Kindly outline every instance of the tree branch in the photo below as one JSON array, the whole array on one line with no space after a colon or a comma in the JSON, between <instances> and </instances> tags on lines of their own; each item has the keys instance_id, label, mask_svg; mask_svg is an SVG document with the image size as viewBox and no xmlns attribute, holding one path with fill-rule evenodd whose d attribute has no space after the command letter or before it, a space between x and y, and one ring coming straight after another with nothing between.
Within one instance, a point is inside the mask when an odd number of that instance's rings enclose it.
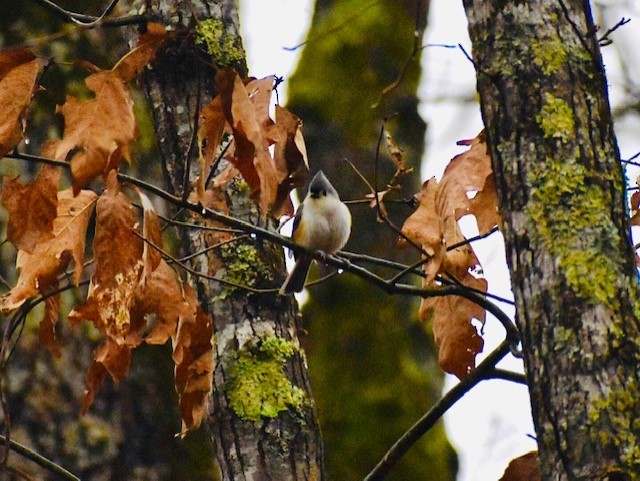
<instances>
[{"instance_id":1,"label":"tree branch","mask_svg":"<svg viewBox=\"0 0 640 481\"><path fill-rule=\"evenodd\" d=\"M190 202L172 194L154 185L131 176L119 173L118 177L119 181L132 184L169 202L176 207L185 209L196 213L207 219L217 221L229 227L288 248L299 254L305 253L314 259L351 273L376 286L388 294L398 294L424 298L445 296L452 295L462 297L475 303L496 317L505 329L512 353L519 355L517 347L519 340L519 333L513 321L498 307L487 299L484 293L477 293L463 286L452 285L429 288L421 288L411 285L391 282L360 266L352 263L347 259L339 255L330 255L322 251L313 251L293 242L291 238L283 236L273 230L270 230ZM5 157L41 162L69 169L70 163L25 154L13 153Z\"/></svg>"},{"instance_id":2,"label":"tree branch","mask_svg":"<svg viewBox=\"0 0 640 481\"><path fill-rule=\"evenodd\" d=\"M508 354L510 349L509 341L505 340L480 363L473 371L450 390L394 444L370 473L365 477L365 481L381 481L397 463L422 436L435 425L445 412L475 386L482 381L489 378L494 369L496 364Z\"/></svg>"},{"instance_id":3,"label":"tree branch","mask_svg":"<svg viewBox=\"0 0 640 481\"><path fill-rule=\"evenodd\" d=\"M111 26L113 27L144 23L154 19L151 15L146 14L130 15L109 19L105 18L115 7L119 0L113 0L104 12L99 17L77 13L65 9L50 0L30 0L46 8L64 22L71 23L85 29L90 29L102 26Z\"/></svg>"},{"instance_id":4,"label":"tree branch","mask_svg":"<svg viewBox=\"0 0 640 481\"><path fill-rule=\"evenodd\" d=\"M81 481L79 477L76 476L61 466L27 447L13 440L9 440L8 443L11 450L32 461L56 476L56 479L72 481ZM4 436L0 435L0 442L6 446L7 440Z\"/></svg>"}]
</instances>

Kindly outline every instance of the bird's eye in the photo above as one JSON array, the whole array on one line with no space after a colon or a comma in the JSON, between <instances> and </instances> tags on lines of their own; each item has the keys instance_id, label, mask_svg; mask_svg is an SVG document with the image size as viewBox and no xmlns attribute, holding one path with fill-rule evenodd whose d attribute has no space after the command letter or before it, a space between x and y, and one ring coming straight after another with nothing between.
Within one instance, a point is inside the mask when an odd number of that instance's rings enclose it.
<instances>
[{"instance_id":1,"label":"bird's eye","mask_svg":"<svg viewBox=\"0 0 640 481\"><path fill-rule=\"evenodd\" d=\"M326 196L327 195L327 191L323 189L321 192L322 197L323 196Z\"/></svg>"}]
</instances>

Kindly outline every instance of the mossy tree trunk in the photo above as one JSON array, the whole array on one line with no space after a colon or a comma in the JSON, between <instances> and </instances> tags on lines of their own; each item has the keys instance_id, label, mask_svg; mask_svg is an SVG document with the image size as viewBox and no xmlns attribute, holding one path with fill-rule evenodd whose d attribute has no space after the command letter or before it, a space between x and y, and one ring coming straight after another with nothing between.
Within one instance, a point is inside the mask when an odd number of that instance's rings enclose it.
<instances>
[{"instance_id":1,"label":"mossy tree trunk","mask_svg":"<svg viewBox=\"0 0 640 481\"><path fill-rule=\"evenodd\" d=\"M212 399L207 426L212 438L220 476L226 480L322 480L322 448L302 352L297 337L296 308L292 299L271 294L253 294L196 277L192 279L203 307L213 318L216 343L216 364ZM235 1L155 0L147 3L151 11L159 15L178 34L172 44L159 55L153 67L144 74L145 89L150 100L166 179L171 191L182 196L186 169L191 182L198 174L197 148L191 148L197 108L206 106L215 95L215 65L235 67L241 75L246 75L246 65L242 49ZM282 249L250 238L233 243L230 247L195 257L189 263L195 271L228 279L240 284L261 288L277 288L284 279L284 259ZM244 182L238 179L231 183L224 196L225 207L232 216L257 223L260 219ZM210 234L194 229L180 229L178 233L181 249L185 254L199 252L215 242ZM220 34L222 48L207 51L194 45L193 26L205 21Z\"/></svg>"},{"instance_id":2,"label":"mossy tree trunk","mask_svg":"<svg viewBox=\"0 0 640 481\"><path fill-rule=\"evenodd\" d=\"M368 190L342 159L351 160L371 182L374 178L377 138L384 118L390 118L386 126L403 149L409 163L418 173L424 145L425 124L418 114L417 88L420 78L420 51L411 59L416 31L420 42L426 23L428 2L411 0L372 2L368 0L339 1L325 0L316 2L314 17L298 67L289 84L287 107L301 117L312 170L323 169L344 199L361 199ZM417 321L418 303L385 295L347 273L310 288L310 300L303 309L310 369L326 450L327 475L331 479L362 479L393 443L440 395L442 374L438 369L430 334ZM395 479L453 480L455 457L440 426L417 445L388 478ZM376 213L366 205L351 205L353 228L347 250L409 262L417 260L417 253L396 250L396 234L376 220ZM381 190L395 170L383 144L380 151L379 186ZM404 205L389 204L389 214L399 226L412 210ZM419 174L405 179L403 195L409 197L419 189ZM399 77L408 60L408 67L398 87L382 98L381 92Z\"/></svg>"},{"instance_id":3,"label":"mossy tree trunk","mask_svg":"<svg viewBox=\"0 0 640 481\"><path fill-rule=\"evenodd\" d=\"M640 468L640 334L637 275L627 222L625 185L609 107L605 75L589 4L579 0L514 2L465 0L487 139L495 173L514 294L540 454L541 473L544 480L638 479Z\"/></svg>"}]
</instances>

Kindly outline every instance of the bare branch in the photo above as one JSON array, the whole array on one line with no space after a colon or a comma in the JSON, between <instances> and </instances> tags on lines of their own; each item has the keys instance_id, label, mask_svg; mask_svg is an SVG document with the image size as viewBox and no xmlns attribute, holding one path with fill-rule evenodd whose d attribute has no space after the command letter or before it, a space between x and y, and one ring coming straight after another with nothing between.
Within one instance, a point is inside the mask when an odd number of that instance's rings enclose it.
<instances>
[{"instance_id":1,"label":"bare branch","mask_svg":"<svg viewBox=\"0 0 640 481\"><path fill-rule=\"evenodd\" d=\"M489 372L488 378L496 379L500 379L510 381L518 384L527 385L526 378L524 374L499 368L495 368L490 374Z\"/></svg>"},{"instance_id":2,"label":"bare branch","mask_svg":"<svg viewBox=\"0 0 640 481\"><path fill-rule=\"evenodd\" d=\"M288 248L299 254L304 253L315 259L358 276L389 294L398 294L424 298L454 295L467 299L485 309L497 318L506 330L513 354L518 355L517 345L519 341L519 334L515 325L503 311L489 300L485 294L477 293L465 287L454 285L429 288L421 288L416 286L391 282L360 266L352 263L346 258L339 255L330 255L322 251L313 251L293 242L291 238L283 236L276 231L261 227L208 208L184 200L154 185L124 174L118 174L118 179L122 182L127 182L155 195L171 203L176 207L185 209L197 213L206 219L210 219L221 223L231 228ZM7 157L43 162L53 165L69 168L69 163L20 154L11 154ZM181 265L187 271L204 278L218 282L224 282L230 285L235 285L214 277L191 271L187 266ZM270 290L255 290L260 293L271 292ZM234 286L243 289L247 287L238 285Z\"/></svg>"},{"instance_id":3,"label":"bare branch","mask_svg":"<svg viewBox=\"0 0 640 481\"><path fill-rule=\"evenodd\" d=\"M8 440L4 436L0 435L0 442L6 446L8 444L10 449L24 457L32 461L56 476L57 479L72 481L81 481L79 477L76 476L58 464L27 447L19 443L12 440Z\"/></svg>"},{"instance_id":4,"label":"bare branch","mask_svg":"<svg viewBox=\"0 0 640 481\"><path fill-rule=\"evenodd\" d=\"M509 343L506 339L480 363L472 372L449 391L424 415L394 444L370 473L365 477L365 481L381 481L397 463L422 436L433 427L446 411L475 386L482 381L488 379L494 370L496 364L508 354L510 349Z\"/></svg>"},{"instance_id":5,"label":"bare branch","mask_svg":"<svg viewBox=\"0 0 640 481\"><path fill-rule=\"evenodd\" d=\"M104 12L99 17L77 13L65 9L50 0L30 0L33 2L45 7L58 17L62 22L72 23L81 28L88 29L104 26L113 26L111 27L145 23L153 19L151 15L146 14L134 15L129 15L110 19L105 18L115 7L119 0L113 0Z\"/></svg>"},{"instance_id":6,"label":"bare branch","mask_svg":"<svg viewBox=\"0 0 640 481\"><path fill-rule=\"evenodd\" d=\"M610 35L621 27L625 25L632 20L627 18L623 17L613 26L606 31L598 40L599 45L602 47L610 45L614 41L610 39Z\"/></svg>"}]
</instances>

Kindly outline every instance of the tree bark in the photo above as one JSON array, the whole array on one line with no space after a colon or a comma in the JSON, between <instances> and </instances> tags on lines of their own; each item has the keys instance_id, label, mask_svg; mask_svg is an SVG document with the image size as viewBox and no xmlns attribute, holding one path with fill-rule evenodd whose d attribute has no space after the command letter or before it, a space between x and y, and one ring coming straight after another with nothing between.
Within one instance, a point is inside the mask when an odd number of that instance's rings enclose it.
<instances>
[{"instance_id":1,"label":"tree bark","mask_svg":"<svg viewBox=\"0 0 640 481\"><path fill-rule=\"evenodd\" d=\"M221 478L228 480L290 480L323 479L321 439L315 417L303 353L298 342L297 307L291 297L252 293L231 288L196 277L192 279L204 308L213 318L216 343L216 362L212 400L207 425L212 438ZM222 28L223 44L241 48L237 10L234 1L154 0L147 6L177 32L177 38L159 56L151 69L144 74L145 89L151 101L160 152L169 189L181 196L198 174L196 135L198 110L208 104L215 95L214 65L228 65L225 59L210 55L194 43L193 26L210 19ZM248 238L231 247L196 257L189 262L193 270L261 288L277 288L284 279L284 256L281 248ZM231 183L223 198L230 215L257 223L260 218L246 188L239 181ZM178 233L182 250L186 254L200 251L213 243L211 235L200 230L181 229ZM232 64L242 75L246 75L245 59L235 59ZM189 182L184 181L185 171L189 176ZM233 279L234 275L242 276L240 280Z\"/></svg>"},{"instance_id":2,"label":"tree bark","mask_svg":"<svg viewBox=\"0 0 640 481\"><path fill-rule=\"evenodd\" d=\"M484 122L496 183L514 295L540 455L540 467L543 480L639 479L640 467L640 413L639 380L640 339L637 276L627 220L625 185L609 107L604 70L589 3L576 0L516 2L465 0Z\"/></svg>"}]
</instances>

